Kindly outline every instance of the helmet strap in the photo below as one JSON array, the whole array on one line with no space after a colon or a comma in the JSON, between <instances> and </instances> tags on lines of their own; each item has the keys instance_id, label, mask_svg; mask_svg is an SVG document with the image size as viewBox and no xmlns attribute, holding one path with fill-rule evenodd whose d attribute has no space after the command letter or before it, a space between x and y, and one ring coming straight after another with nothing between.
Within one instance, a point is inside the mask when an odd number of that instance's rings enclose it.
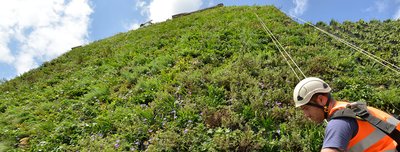
<instances>
[{"instance_id":1,"label":"helmet strap","mask_svg":"<svg viewBox=\"0 0 400 152\"><path fill-rule=\"evenodd\" d=\"M329 92L328 97L328 99L324 107L323 106L324 114L324 118L327 119L329 111L329 106L331 99L331 95Z\"/></svg>"},{"instance_id":2,"label":"helmet strap","mask_svg":"<svg viewBox=\"0 0 400 152\"><path fill-rule=\"evenodd\" d=\"M309 102L310 103L305 104L307 105L315 107L322 109L324 109L324 106L322 106L318 104Z\"/></svg>"}]
</instances>

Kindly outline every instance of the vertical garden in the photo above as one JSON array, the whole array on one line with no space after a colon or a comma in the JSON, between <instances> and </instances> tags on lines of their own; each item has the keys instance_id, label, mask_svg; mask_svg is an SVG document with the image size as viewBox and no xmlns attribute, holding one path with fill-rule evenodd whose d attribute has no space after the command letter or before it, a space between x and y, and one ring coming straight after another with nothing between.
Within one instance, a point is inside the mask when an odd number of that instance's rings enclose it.
<instances>
[{"instance_id":1,"label":"vertical garden","mask_svg":"<svg viewBox=\"0 0 400 152\"><path fill-rule=\"evenodd\" d=\"M177 18L113 36L72 50L57 58L14 79L4 82L0 86L0 151L253 151L319 151L322 143L324 126L314 124L306 119L299 109L295 109L292 102L292 91L298 80L287 65L270 38L265 32L254 13L260 17L298 64L307 76L319 77L327 81L333 89L333 97L337 100L362 101L391 113L400 114L400 75L384 67L370 59L309 26L297 23L273 6L231 6L212 9ZM400 36L400 21L364 21L339 23L333 20L329 23L317 22L317 26L358 46L396 65L400 65Z\"/></svg>"}]
</instances>

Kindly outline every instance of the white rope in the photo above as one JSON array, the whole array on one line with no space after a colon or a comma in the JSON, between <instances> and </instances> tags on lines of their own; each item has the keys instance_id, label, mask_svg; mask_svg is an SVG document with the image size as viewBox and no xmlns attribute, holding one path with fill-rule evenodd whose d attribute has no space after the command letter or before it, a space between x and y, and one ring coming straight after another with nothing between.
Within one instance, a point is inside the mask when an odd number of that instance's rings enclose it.
<instances>
[{"instance_id":1,"label":"white rope","mask_svg":"<svg viewBox=\"0 0 400 152\"><path fill-rule=\"evenodd\" d=\"M288 15L292 17L292 19L296 19L315 28L316 29L324 33L343 43L355 50L363 54L384 66L397 73L398 74L400 74L400 67L393 64L385 60L380 58L369 52L357 46L342 39L320 28L319 28L312 24L308 22L307 22L300 18L289 14ZM391 67L387 65L387 64L391 65ZM281 10L282 12L287 13Z\"/></svg>"},{"instance_id":2,"label":"white rope","mask_svg":"<svg viewBox=\"0 0 400 152\"><path fill-rule=\"evenodd\" d=\"M281 44L273 34L268 28L258 15L255 13L254 13L259 20L265 32L268 33L269 36L272 40L274 44L277 48L278 50L284 58L287 63L291 69L298 79L300 81L301 79L289 62L285 55L282 53L285 52L285 53L296 67L304 77L305 78L306 78L305 74L303 72L296 63L290 55L284 48Z\"/></svg>"},{"instance_id":3,"label":"white rope","mask_svg":"<svg viewBox=\"0 0 400 152\"><path fill-rule=\"evenodd\" d=\"M300 81L301 79L300 78L294 69L291 65L286 57L283 53L281 49L277 43L276 42L276 41L273 36L272 37L270 31L266 29L266 26L265 28L262 22L261 24L264 29L266 33L268 33L269 36L272 40L274 44L277 48L278 50L284 58L287 63L291 69L298 79ZM256 15L258 18L257 14Z\"/></svg>"},{"instance_id":4,"label":"white rope","mask_svg":"<svg viewBox=\"0 0 400 152\"><path fill-rule=\"evenodd\" d=\"M272 36L278 44L283 50L285 53L296 67L301 73L304 77L305 79L306 77L303 72L296 63L290 55L284 48L282 45L273 34L261 19L259 18L264 28L269 32L270 36Z\"/></svg>"},{"instance_id":5,"label":"white rope","mask_svg":"<svg viewBox=\"0 0 400 152\"><path fill-rule=\"evenodd\" d=\"M284 49L277 39L276 38L264 23L258 16L259 15L255 14L260 21L261 24L266 33L268 33L270 38L271 38L273 42L277 48L278 50L284 58L287 63L291 69L298 79L300 81L301 79L296 72L286 57L283 53L281 49L283 49L284 51ZM288 56L291 60L296 66L300 72L304 75L300 68L297 65L287 52L285 51Z\"/></svg>"}]
</instances>

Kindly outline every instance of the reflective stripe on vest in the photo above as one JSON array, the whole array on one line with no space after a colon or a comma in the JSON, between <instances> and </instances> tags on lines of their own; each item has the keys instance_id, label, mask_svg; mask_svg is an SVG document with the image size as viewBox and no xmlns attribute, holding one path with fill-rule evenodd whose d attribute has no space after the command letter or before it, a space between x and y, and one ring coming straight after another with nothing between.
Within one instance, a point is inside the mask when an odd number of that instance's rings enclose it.
<instances>
[{"instance_id":1,"label":"reflective stripe on vest","mask_svg":"<svg viewBox=\"0 0 400 152\"><path fill-rule=\"evenodd\" d=\"M396 147L397 143L387 135L383 132L377 128L366 121L358 119L356 119L359 129L357 133L350 141L348 145L348 151L361 152L366 151L364 152L385 151L392 152L396 152ZM400 129L400 121L388 114L382 111L372 107L368 107L368 112L378 118L382 120L395 125ZM329 117L333 115L336 111L345 108L348 102L341 102L337 101L336 103L329 113Z\"/></svg>"},{"instance_id":2,"label":"reflective stripe on vest","mask_svg":"<svg viewBox=\"0 0 400 152\"><path fill-rule=\"evenodd\" d=\"M395 149L391 150L386 150L383 152L399 152Z\"/></svg>"},{"instance_id":3,"label":"reflective stripe on vest","mask_svg":"<svg viewBox=\"0 0 400 152\"><path fill-rule=\"evenodd\" d=\"M397 118L391 117L387 119L387 122L392 124L396 126L398 126L400 124L400 120L395 119Z\"/></svg>"},{"instance_id":4,"label":"reflective stripe on vest","mask_svg":"<svg viewBox=\"0 0 400 152\"><path fill-rule=\"evenodd\" d=\"M386 136L386 134L378 129L375 129L375 130L362 140L360 141L349 149L349 151L360 152L364 151L364 149L368 148L372 145L379 141L380 140L384 137Z\"/></svg>"}]
</instances>

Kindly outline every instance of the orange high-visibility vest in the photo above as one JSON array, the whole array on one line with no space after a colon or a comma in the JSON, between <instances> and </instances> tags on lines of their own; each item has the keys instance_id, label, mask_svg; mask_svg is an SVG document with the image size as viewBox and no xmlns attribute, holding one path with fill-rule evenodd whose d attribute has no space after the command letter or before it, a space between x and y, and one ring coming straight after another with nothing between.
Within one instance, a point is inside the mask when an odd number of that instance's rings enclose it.
<instances>
[{"instance_id":1,"label":"orange high-visibility vest","mask_svg":"<svg viewBox=\"0 0 400 152\"><path fill-rule=\"evenodd\" d=\"M377 128L366 121L360 119L356 119L358 126L358 131L356 135L350 140L347 147L347 151L354 152L397 152L396 148L397 144L395 141L382 131ZM375 108L371 107L367 107L369 113L379 119L395 125L398 130L400 130L400 121L395 118L387 113ZM338 110L345 108L348 102L341 102L337 101L334 106L329 113L329 118Z\"/></svg>"}]
</instances>

